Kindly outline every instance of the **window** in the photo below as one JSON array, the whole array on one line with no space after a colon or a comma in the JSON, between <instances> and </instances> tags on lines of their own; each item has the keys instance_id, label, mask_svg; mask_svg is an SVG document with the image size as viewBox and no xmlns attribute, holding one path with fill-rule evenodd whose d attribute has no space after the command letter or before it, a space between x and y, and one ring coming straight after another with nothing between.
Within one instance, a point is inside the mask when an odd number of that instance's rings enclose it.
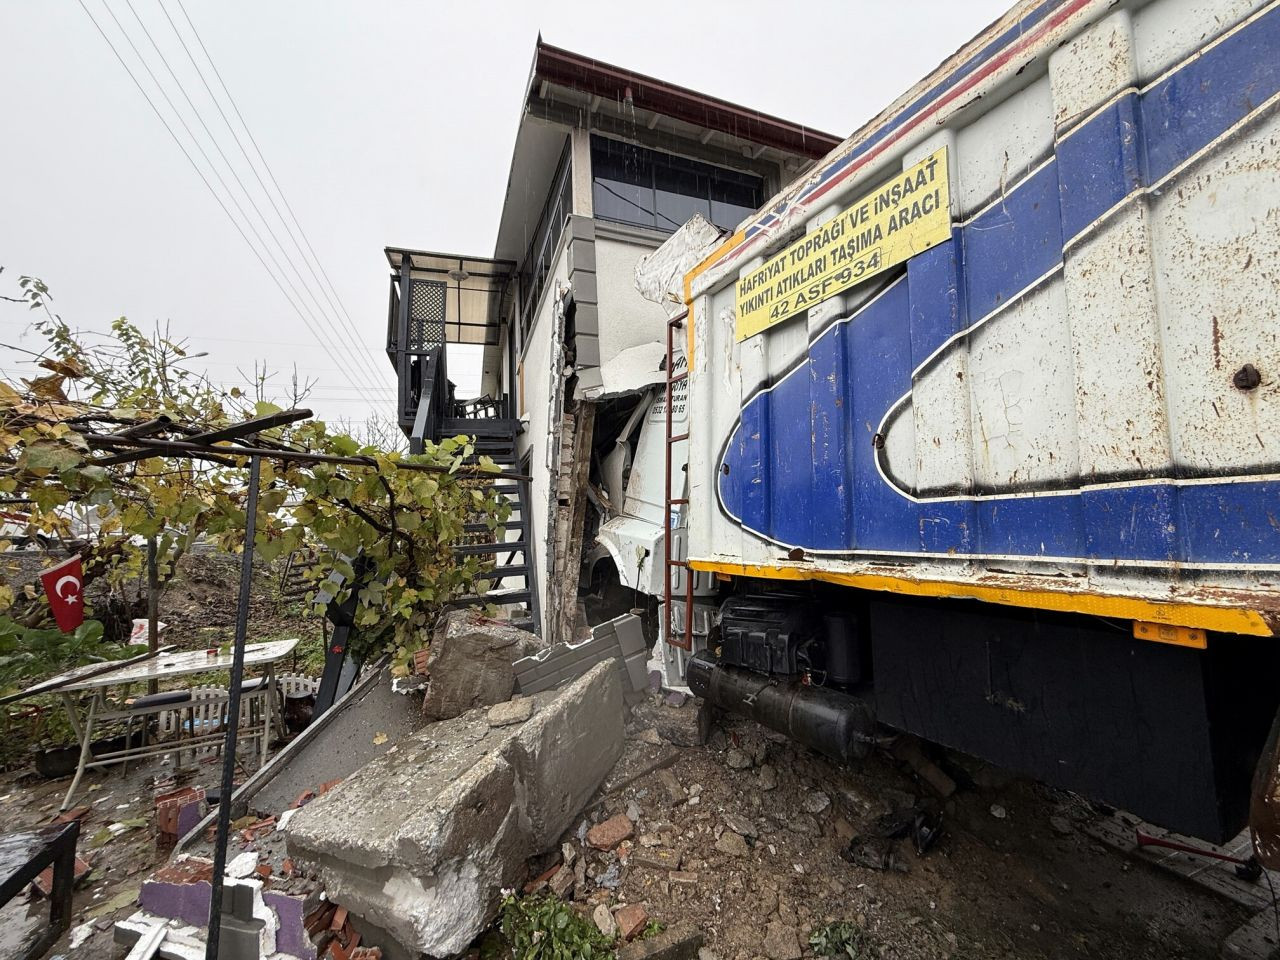
<instances>
[{"instance_id":1,"label":"window","mask_svg":"<svg viewBox=\"0 0 1280 960\"><path fill-rule=\"evenodd\" d=\"M544 208L528 249L519 269L519 276L523 307L521 314L521 342L533 320L533 314L553 265L552 261L572 208L569 147L567 140Z\"/></svg>"},{"instance_id":2,"label":"window","mask_svg":"<svg viewBox=\"0 0 1280 960\"><path fill-rule=\"evenodd\" d=\"M669 232L676 230L697 212L721 228L731 229L763 203L763 183L760 178L597 136L592 136L593 210L596 218L647 227Z\"/></svg>"}]
</instances>

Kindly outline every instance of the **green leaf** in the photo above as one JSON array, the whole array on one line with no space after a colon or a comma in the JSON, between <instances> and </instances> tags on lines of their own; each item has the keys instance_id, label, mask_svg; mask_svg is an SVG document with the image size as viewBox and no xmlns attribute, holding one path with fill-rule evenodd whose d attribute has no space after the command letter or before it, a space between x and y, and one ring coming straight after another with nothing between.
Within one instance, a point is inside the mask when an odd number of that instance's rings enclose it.
<instances>
[{"instance_id":1,"label":"green leaf","mask_svg":"<svg viewBox=\"0 0 1280 960\"><path fill-rule=\"evenodd\" d=\"M83 458L77 451L64 444L56 442L37 442L26 446L23 454L19 461L19 466L28 470L58 472L75 468L81 464Z\"/></svg>"}]
</instances>

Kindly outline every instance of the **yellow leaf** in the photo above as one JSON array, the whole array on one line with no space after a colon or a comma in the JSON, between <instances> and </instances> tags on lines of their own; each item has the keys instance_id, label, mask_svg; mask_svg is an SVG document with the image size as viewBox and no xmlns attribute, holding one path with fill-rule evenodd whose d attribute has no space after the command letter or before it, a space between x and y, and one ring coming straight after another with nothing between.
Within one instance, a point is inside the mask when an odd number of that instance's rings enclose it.
<instances>
[{"instance_id":1,"label":"yellow leaf","mask_svg":"<svg viewBox=\"0 0 1280 960\"><path fill-rule=\"evenodd\" d=\"M65 377L56 374L26 381L32 393L39 397L66 403L67 399L62 389Z\"/></svg>"},{"instance_id":2,"label":"yellow leaf","mask_svg":"<svg viewBox=\"0 0 1280 960\"><path fill-rule=\"evenodd\" d=\"M74 357L64 357L60 359L54 358L45 358L39 361L38 365L68 379L78 379L84 375L84 369L81 363Z\"/></svg>"}]
</instances>

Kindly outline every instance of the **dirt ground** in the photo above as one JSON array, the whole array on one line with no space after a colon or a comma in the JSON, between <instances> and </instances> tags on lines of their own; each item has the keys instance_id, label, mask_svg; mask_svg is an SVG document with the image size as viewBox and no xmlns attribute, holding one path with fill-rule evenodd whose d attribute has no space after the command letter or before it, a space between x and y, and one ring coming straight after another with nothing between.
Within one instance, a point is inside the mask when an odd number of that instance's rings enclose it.
<instances>
[{"instance_id":1,"label":"dirt ground","mask_svg":"<svg viewBox=\"0 0 1280 960\"><path fill-rule=\"evenodd\" d=\"M153 825L154 803L153 777L169 774L169 767L158 760L131 766L127 775L118 768L87 772L74 804L91 806L90 813L82 819L77 854L91 865L91 871L74 890L72 927L49 952L52 956L73 951L78 960L106 960L115 954L111 930L113 922L130 914L143 879L168 856L169 850L159 845ZM11 772L0 776L0 818L7 832L49 823L55 817L71 779L41 780L31 772ZM31 895L18 898L0 910L0 955L15 956L17 947L33 936L48 917L48 902ZM218 782L219 766L206 764L190 782L212 787ZM71 943L76 926L89 923L86 940L73 950Z\"/></svg>"},{"instance_id":2,"label":"dirt ground","mask_svg":"<svg viewBox=\"0 0 1280 960\"><path fill-rule=\"evenodd\" d=\"M870 836L877 818L894 809L934 800L908 769L879 753L857 769L844 769L747 721L722 716L706 747L653 747L653 731L631 724L629 746L677 758L667 769L650 772L596 806L582 820L588 826L620 812L633 816L637 827L624 865L615 853L586 852L577 826L563 838L587 854L588 870L576 902L642 903L651 918L667 923L689 918L705 931L707 947L720 960L783 959L812 954L806 943L813 928L839 919L863 926L874 955L885 958L1216 958L1223 939L1248 917L1243 909L1143 862L1128 858L1089 838L1079 827L1095 811L1079 800L971 761L949 767L962 779L970 778L941 809L945 831L936 846L920 858L908 838L892 844L898 869L880 870L853 864L840 857L852 837ZM81 833L80 852L95 868L75 893L72 929L85 939L72 949L70 932L50 951L84 960L108 960L121 952L112 942L111 922L130 914L140 883L169 852L155 842L151 778L169 772L162 763L151 767L89 774L82 801L93 806ZM0 817L9 829L47 822L54 816L68 781L43 781L12 772L0 778ZM0 948L14 948L41 920L45 903L14 903L0 913ZM214 784L218 767L210 763L191 782ZM146 821L107 839L105 827ZM665 856L665 868L644 865Z\"/></svg>"},{"instance_id":3,"label":"dirt ground","mask_svg":"<svg viewBox=\"0 0 1280 960\"><path fill-rule=\"evenodd\" d=\"M1184 958L1218 956L1223 939L1248 917L1243 909L1152 866L1123 856L1081 833L1080 824L1097 813L1077 799L969 760L950 767L966 784L941 808L945 833L935 847L919 858L909 838L892 844L899 869L881 870L852 864L840 856L852 837L869 837L882 814L932 797L907 769L878 753L858 769L844 769L745 720L722 718L707 747L681 748L670 775L643 778L595 810L591 821L622 813L636 816L636 837L614 891L587 880L588 902L643 903L650 916L666 923L692 918L705 932L709 949L722 960L807 956L810 931L830 921L852 921L865 930L874 955L886 958ZM615 855L589 853L588 873L612 883L609 867ZM642 865L660 850L679 873ZM647 736L632 725L632 738Z\"/></svg>"}]
</instances>

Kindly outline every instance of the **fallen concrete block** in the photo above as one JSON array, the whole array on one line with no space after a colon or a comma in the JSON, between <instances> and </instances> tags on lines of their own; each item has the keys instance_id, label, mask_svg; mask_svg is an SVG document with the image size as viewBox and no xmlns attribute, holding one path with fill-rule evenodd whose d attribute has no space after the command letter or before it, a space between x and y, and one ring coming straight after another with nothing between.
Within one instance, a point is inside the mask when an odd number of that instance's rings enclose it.
<instances>
[{"instance_id":1,"label":"fallen concrete block","mask_svg":"<svg viewBox=\"0 0 1280 960\"><path fill-rule=\"evenodd\" d=\"M495 727L505 726L526 721L532 716L533 706L532 701L523 697L495 705L488 710L486 719L490 726Z\"/></svg>"},{"instance_id":2,"label":"fallen concrete block","mask_svg":"<svg viewBox=\"0 0 1280 960\"><path fill-rule=\"evenodd\" d=\"M648 647L639 618L630 613L592 628L591 638L580 643L556 643L534 655L518 660L513 664L520 693L529 694L553 689L583 674L597 663L614 661L618 666L620 680L625 690L642 690L649 684L646 666Z\"/></svg>"},{"instance_id":3,"label":"fallen concrete block","mask_svg":"<svg viewBox=\"0 0 1280 960\"><path fill-rule=\"evenodd\" d=\"M562 691L535 695L530 720L494 728L481 708L429 726L401 742L396 752L375 759L328 793L301 808L288 825L287 840L290 855L316 865L329 898L386 931L412 952L447 957L462 951L497 913L502 889L523 882L527 858L553 848L620 755L623 743L621 691L614 664L600 664Z\"/></svg>"},{"instance_id":4,"label":"fallen concrete block","mask_svg":"<svg viewBox=\"0 0 1280 960\"><path fill-rule=\"evenodd\" d=\"M423 704L423 717L435 720L450 719L476 707L500 703L510 699L516 685L512 663L541 649L541 643L534 634L468 610L455 610L444 614L433 635L425 666L430 678Z\"/></svg>"}]
</instances>

